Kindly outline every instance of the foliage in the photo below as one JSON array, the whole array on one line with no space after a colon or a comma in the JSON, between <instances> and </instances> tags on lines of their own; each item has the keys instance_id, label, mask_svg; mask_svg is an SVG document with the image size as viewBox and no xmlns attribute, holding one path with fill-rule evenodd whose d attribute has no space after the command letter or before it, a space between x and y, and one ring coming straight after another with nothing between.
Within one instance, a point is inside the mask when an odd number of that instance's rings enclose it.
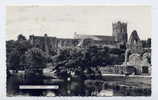
<instances>
[{"instance_id":1,"label":"foliage","mask_svg":"<svg viewBox=\"0 0 158 100\"><path fill-rule=\"evenodd\" d=\"M117 49L117 51L114 47L113 49L107 47L103 47L91 46L91 47L83 49L84 48L69 48L61 49L59 53L56 55L52 57L53 65L55 66L55 70L57 70L57 74L61 77L75 76L76 75L82 77L80 76L90 77L98 75L100 75L100 72L98 68L100 66L104 66L108 65L119 64L123 62L124 56L124 51ZM72 74L74 75L71 75Z\"/></svg>"},{"instance_id":2,"label":"foliage","mask_svg":"<svg viewBox=\"0 0 158 100\"><path fill-rule=\"evenodd\" d=\"M15 70L22 69L24 68L22 68L25 62L24 61L25 58L24 57L25 52L32 47L28 40L26 40L26 39L23 35L19 35L18 38L18 40L14 41L15 40L11 40L6 42L7 60L7 66L8 66L7 68Z\"/></svg>"},{"instance_id":3,"label":"foliage","mask_svg":"<svg viewBox=\"0 0 158 100\"><path fill-rule=\"evenodd\" d=\"M40 75L42 75L42 69L46 67L48 62L52 64L54 69L53 70L59 78L64 80L66 88L69 84L70 85L70 89L74 94L69 93L72 95L83 95L84 91L84 81L88 79L100 79L101 77L101 73L99 69L100 66L112 65L117 64L122 64L122 63L124 59L124 49L112 48L104 47L92 46L84 48L77 47L73 48L59 48L55 50L51 50L49 55L46 53L41 49L37 47L33 47L30 43L23 35L19 35L17 40L16 41L12 40L6 42L7 52L7 68L10 69L17 70L21 69L25 69L26 73L29 73L25 75L30 75L28 79L31 83L30 78L31 79L35 80L31 77L39 76L42 79ZM83 87L79 89L78 89L81 85ZM36 82L33 83L36 84Z\"/></svg>"},{"instance_id":4,"label":"foliage","mask_svg":"<svg viewBox=\"0 0 158 100\"><path fill-rule=\"evenodd\" d=\"M46 53L41 50L42 49L36 48L33 48L29 49L25 54L25 58L26 56L25 60L27 61L25 61L28 68L36 68L34 69L39 68L44 68L46 65L47 60L47 56Z\"/></svg>"},{"instance_id":5,"label":"foliage","mask_svg":"<svg viewBox=\"0 0 158 100\"><path fill-rule=\"evenodd\" d=\"M124 51L120 50L120 49L104 47L90 46L92 47L84 48L65 48L60 50L60 52L58 52L58 54L52 57L52 62L55 67L54 66L54 70L56 70L56 73L59 78L64 79L67 84L68 88L70 85L70 91L67 93L71 92L71 93L67 95L82 95L82 93L85 93L85 88L87 88L84 83L85 80L90 79L101 79L101 73L99 69L100 66L103 66L117 64L122 63L124 58ZM71 80L69 84L68 78L69 79ZM117 52L114 50L118 50ZM77 87L81 87L80 89ZM94 91L92 90L93 91L88 91L90 92Z\"/></svg>"}]
</instances>

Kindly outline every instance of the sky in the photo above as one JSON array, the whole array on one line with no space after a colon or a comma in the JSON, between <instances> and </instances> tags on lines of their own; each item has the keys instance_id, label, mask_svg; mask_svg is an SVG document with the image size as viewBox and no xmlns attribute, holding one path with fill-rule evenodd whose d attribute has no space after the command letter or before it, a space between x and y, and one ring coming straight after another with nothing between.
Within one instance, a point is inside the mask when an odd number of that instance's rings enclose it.
<instances>
[{"instance_id":1,"label":"sky","mask_svg":"<svg viewBox=\"0 0 158 100\"><path fill-rule=\"evenodd\" d=\"M73 38L75 31L79 34L100 35L104 35L111 36L112 34L112 23L114 23L118 21L126 22L127 24L128 36L129 37L132 31L135 30L137 31L140 38L145 40L146 39L150 37L151 37L152 28L151 23L152 25L151 7L149 6L142 5L136 6L126 5L22 5L9 5L6 9L6 24L7 40L13 39L15 40L19 34L23 34L27 39L30 35L34 34L36 36L44 36L45 33L49 36L53 36L61 38Z\"/></svg>"}]
</instances>

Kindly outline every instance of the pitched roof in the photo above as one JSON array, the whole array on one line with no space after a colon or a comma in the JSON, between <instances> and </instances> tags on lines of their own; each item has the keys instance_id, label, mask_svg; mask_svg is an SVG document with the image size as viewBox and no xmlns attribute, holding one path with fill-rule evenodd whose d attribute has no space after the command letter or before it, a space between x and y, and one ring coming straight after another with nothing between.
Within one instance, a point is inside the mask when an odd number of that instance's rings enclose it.
<instances>
[{"instance_id":1,"label":"pitched roof","mask_svg":"<svg viewBox=\"0 0 158 100\"><path fill-rule=\"evenodd\" d=\"M96 37L102 40L109 41L114 41L114 37L113 36L109 36L97 35L93 35Z\"/></svg>"},{"instance_id":2,"label":"pitched roof","mask_svg":"<svg viewBox=\"0 0 158 100\"><path fill-rule=\"evenodd\" d=\"M80 34L76 34L75 38L78 39L91 39L96 40L109 41L114 41L114 37L113 36L109 36L99 35L90 35Z\"/></svg>"}]
</instances>

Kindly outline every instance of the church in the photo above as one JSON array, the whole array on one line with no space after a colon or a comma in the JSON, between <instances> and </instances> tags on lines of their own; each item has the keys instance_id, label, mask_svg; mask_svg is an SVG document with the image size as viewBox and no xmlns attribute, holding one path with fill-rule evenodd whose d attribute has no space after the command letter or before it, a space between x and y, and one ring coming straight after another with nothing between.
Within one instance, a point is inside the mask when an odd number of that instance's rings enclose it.
<instances>
[{"instance_id":1,"label":"church","mask_svg":"<svg viewBox=\"0 0 158 100\"><path fill-rule=\"evenodd\" d=\"M150 63L151 55L151 39L145 40L141 40L136 30L133 30L128 40L127 25L127 23L121 22L119 21L115 23L112 23L112 36L96 35L90 35L74 33L74 39L66 38L49 37L46 33L44 36L37 36L31 35L29 39L30 43L35 47L37 47L41 49L47 53L48 55L51 51L65 48L72 48L76 47L81 48L86 48L92 46L96 46L113 48L117 48L126 50L125 55L125 59L123 64L118 66L125 66L126 69L130 71L134 69L134 73L137 74L151 74L151 61Z\"/></svg>"},{"instance_id":2,"label":"church","mask_svg":"<svg viewBox=\"0 0 158 100\"><path fill-rule=\"evenodd\" d=\"M29 41L32 45L33 46L39 48L49 54L54 51L58 51L59 49L68 48L86 48L92 46L106 47L111 48L115 48L122 49L125 51L124 56L125 58L123 63L121 64L123 65L112 65L116 67L114 67L114 73L116 73L115 71L118 67L121 73L122 72L127 72L123 69L126 68L128 73L130 71L132 70L135 74L141 74L150 75L151 73L151 41L150 37L148 40L141 40L136 30L133 30L128 40L127 25L127 23L121 22L119 21L115 23L112 23L112 36L98 35L90 35L74 33L74 38L63 38L51 37L46 34L43 36L38 36L30 35L29 40Z\"/></svg>"},{"instance_id":3,"label":"church","mask_svg":"<svg viewBox=\"0 0 158 100\"><path fill-rule=\"evenodd\" d=\"M45 51L48 52L53 49L63 48L80 47L86 48L87 47L95 45L98 46L104 46L112 48L125 48L128 39L127 28L127 23L121 22L119 21L115 23L112 23L112 36L97 35L93 35L77 34L75 31L74 35L74 39L66 38L49 37L46 33L44 36L38 36L30 35L29 40L32 45L36 47L40 48Z\"/></svg>"}]
</instances>

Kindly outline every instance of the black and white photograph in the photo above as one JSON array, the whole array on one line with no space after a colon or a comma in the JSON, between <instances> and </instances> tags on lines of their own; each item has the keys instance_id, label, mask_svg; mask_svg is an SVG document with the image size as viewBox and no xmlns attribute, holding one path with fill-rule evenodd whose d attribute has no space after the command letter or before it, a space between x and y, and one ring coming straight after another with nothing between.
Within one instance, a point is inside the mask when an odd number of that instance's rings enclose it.
<instances>
[{"instance_id":1,"label":"black and white photograph","mask_svg":"<svg viewBox=\"0 0 158 100\"><path fill-rule=\"evenodd\" d=\"M91 97L104 97L131 96L150 97L152 94L151 82L152 77L151 48L152 41L151 34L152 26L151 6L143 5L8 5L6 8L6 71L6 95L9 97L23 96L28 97L32 96L57 97L66 96Z\"/></svg>"}]
</instances>

